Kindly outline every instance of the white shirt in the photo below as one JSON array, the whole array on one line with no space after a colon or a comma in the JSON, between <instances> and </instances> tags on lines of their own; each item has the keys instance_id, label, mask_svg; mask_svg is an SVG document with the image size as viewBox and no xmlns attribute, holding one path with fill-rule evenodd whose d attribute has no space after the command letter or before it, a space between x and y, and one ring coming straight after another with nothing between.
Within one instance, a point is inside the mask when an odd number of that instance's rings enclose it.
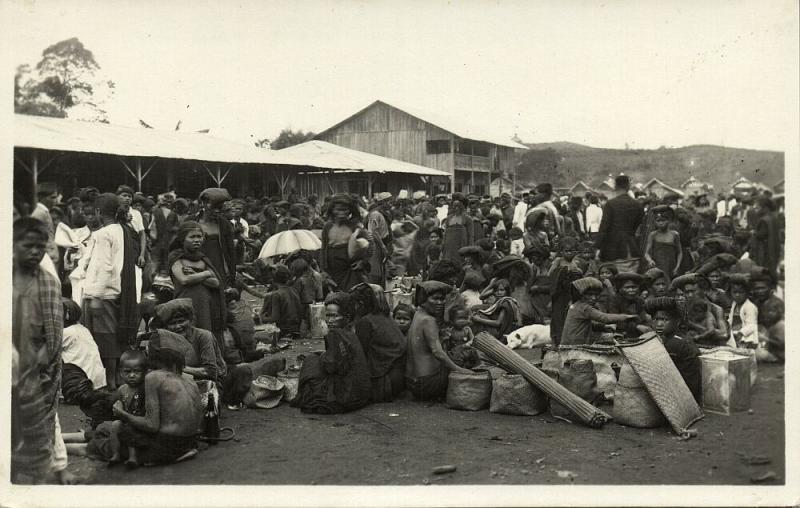
<instances>
[{"instance_id":1,"label":"white shirt","mask_svg":"<svg viewBox=\"0 0 800 508\"><path fill-rule=\"evenodd\" d=\"M741 342L758 344L758 308L749 299L739 306L734 303L731 308L728 318L728 323L731 328L731 341L733 341L733 332L732 328L735 309L738 307L738 311L742 325L740 331L742 334Z\"/></svg>"},{"instance_id":2,"label":"white shirt","mask_svg":"<svg viewBox=\"0 0 800 508\"><path fill-rule=\"evenodd\" d=\"M124 234L121 224L111 224L93 232L83 266L85 266L84 296L105 299L113 299L119 296L121 291L121 275L124 259Z\"/></svg>"},{"instance_id":3,"label":"white shirt","mask_svg":"<svg viewBox=\"0 0 800 508\"><path fill-rule=\"evenodd\" d=\"M247 221L243 218L240 218L239 221L243 229L243 237L245 238L249 238L249 225ZM230 222L235 226L237 225L237 221L235 219L231 219Z\"/></svg>"},{"instance_id":4,"label":"white shirt","mask_svg":"<svg viewBox=\"0 0 800 508\"><path fill-rule=\"evenodd\" d=\"M517 255L522 256L525 248L524 241L523 239L519 239L515 240L512 240L510 244L510 255Z\"/></svg>"},{"instance_id":5,"label":"white shirt","mask_svg":"<svg viewBox=\"0 0 800 508\"><path fill-rule=\"evenodd\" d=\"M586 228L587 232L592 233L600 232L599 231L600 224L602 220L603 211L601 207L595 204L590 204L586 209Z\"/></svg>"},{"instance_id":6,"label":"white shirt","mask_svg":"<svg viewBox=\"0 0 800 508\"><path fill-rule=\"evenodd\" d=\"M717 213L716 215L717 219L724 217L727 215L727 203L724 199L717 201L716 208Z\"/></svg>"},{"instance_id":7,"label":"white shirt","mask_svg":"<svg viewBox=\"0 0 800 508\"><path fill-rule=\"evenodd\" d=\"M137 210L130 207L129 212L131 216L131 220L130 222L132 227L137 234L145 230L143 218L140 211Z\"/></svg>"},{"instance_id":8,"label":"white shirt","mask_svg":"<svg viewBox=\"0 0 800 508\"><path fill-rule=\"evenodd\" d=\"M519 201L515 207L514 212L513 221L513 226L520 228L524 233L525 229L525 222L528 208L528 204L523 201Z\"/></svg>"},{"instance_id":9,"label":"white shirt","mask_svg":"<svg viewBox=\"0 0 800 508\"><path fill-rule=\"evenodd\" d=\"M98 348L89 330L83 324L78 323L64 328L63 333L62 359L64 363L71 363L81 368L86 374L89 380L92 382L94 389L99 389L106 386L106 374L100 356Z\"/></svg>"},{"instance_id":10,"label":"white shirt","mask_svg":"<svg viewBox=\"0 0 800 508\"><path fill-rule=\"evenodd\" d=\"M440 222L445 220L447 218L448 212L448 205L444 205L436 208L437 212L437 218L438 218Z\"/></svg>"}]
</instances>

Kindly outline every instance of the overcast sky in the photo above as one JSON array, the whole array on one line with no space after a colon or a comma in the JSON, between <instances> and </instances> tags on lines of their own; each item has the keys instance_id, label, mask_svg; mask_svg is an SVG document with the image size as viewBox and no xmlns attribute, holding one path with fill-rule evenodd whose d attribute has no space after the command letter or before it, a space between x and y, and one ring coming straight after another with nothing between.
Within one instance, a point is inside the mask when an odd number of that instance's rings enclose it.
<instances>
[{"instance_id":1,"label":"overcast sky","mask_svg":"<svg viewBox=\"0 0 800 508\"><path fill-rule=\"evenodd\" d=\"M108 107L112 123L135 124L140 117L155 127L172 129L179 119L186 129L210 128L215 135L240 140L274 137L284 127L321 131L377 99L438 113L510 138L515 133L526 142L570 141L601 147L655 147L706 144L784 150L797 144L798 96L798 25L796 1L721 1L575 1L365 2L165 2L5 1L4 29L12 42L14 63L37 63L45 46L75 35L93 52L105 75L118 85L115 100Z\"/></svg>"}]
</instances>

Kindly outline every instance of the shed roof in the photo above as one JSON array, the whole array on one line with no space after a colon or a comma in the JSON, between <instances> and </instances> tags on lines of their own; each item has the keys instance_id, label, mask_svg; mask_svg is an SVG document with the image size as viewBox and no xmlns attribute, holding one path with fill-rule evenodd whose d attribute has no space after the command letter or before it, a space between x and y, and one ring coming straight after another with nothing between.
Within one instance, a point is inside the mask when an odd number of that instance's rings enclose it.
<instances>
[{"instance_id":1,"label":"shed roof","mask_svg":"<svg viewBox=\"0 0 800 508\"><path fill-rule=\"evenodd\" d=\"M204 134L141 128L55 118L15 114L13 138L15 146L51 150L132 156L195 160L213 162L306 165L304 162L277 152L215 137Z\"/></svg>"},{"instance_id":2,"label":"shed roof","mask_svg":"<svg viewBox=\"0 0 800 508\"><path fill-rule=\"evenodd\" d=\"M528 147L520 143L513 141L509 135L508 137L492 133L488 133L481 130L473 125L469 125L462 121L452 118L446 118L439 113L434 114L403 106L402 107L393 105L381 100L377 100L352 115L323 131L316 136L320 136L330 130L338 126L377 104L383 104L392 108L402 111L423 121L455 135L461 138L485 142L501 146L528 150Z\"/></svg>"},{"instance_id":3,"label":"shed roof","mask_svg":"<svg viewBox=\"0 0 800 508\"><path fill-rule=\"evenodd\" d=\"M399 173L414 174L426 176L451 176L447 172L411 163L351 149L334 144L319 140L312 140L307 142L282 149L277 152L304 160L306 165L314 167L359 171L373 173Z\"/></svg>"}]
</instances>

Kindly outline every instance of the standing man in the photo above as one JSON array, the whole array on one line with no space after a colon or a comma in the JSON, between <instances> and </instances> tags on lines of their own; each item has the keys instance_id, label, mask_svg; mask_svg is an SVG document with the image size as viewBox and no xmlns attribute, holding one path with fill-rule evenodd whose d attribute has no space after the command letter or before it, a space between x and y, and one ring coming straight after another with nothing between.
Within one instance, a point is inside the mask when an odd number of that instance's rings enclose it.
<instances>
[{"instance_id":1,"label":"standing man","mask_svg":"<svg viewBox=\"0 0 800 508\"><path fill-rule=\"evenodd\" d=\"M641 255L635 236L636 230L642 222L644 215L643 205L629 195L630 185L630 177L621 174L615 178L615 197L609 200L604 209L597 237L597 244L600 250L600 260L605 261L613 261L637 257Z\"/></svg>"},{"instance_id":2,"label":"standing man","mask_svg":"<svg viewBox=\"0 0 800 508\"><path fill-rule=\"evenodd\" d=\"M603 215L603 211L599 204L599 199L597 195L593 194L589 196L589 204L586 209L585 213L586 221L586 230L591 241L595 241L600 228Z\"/></svg>"},{"instance_id":3,"label":"standing man","mask_svg":"<svg viewBox=\"0 0 800 508\"><path fill-rule=\"evenodd\" d=\"M31 213L31 217L44 223L48 230L47 255L55 267L59 267L59 256L58 249L54 242L55 232L55 227L49 210L58 203L59 197L55 182L40 182L37 188L37 203L34 209Z\"/></svg>"},{"instance_id":4,"label":"standing man","mask_svg":"<svg viewBox=\"0 0 800 508\"><path fill-rule=\"evenodd\" d=\"M135 338L138 330L138 310L136 302L135 264L137 259L136 246L131 236L127 234L117 218L122 203L115 194L105 193L98 196L95 202L95 212L102 226L92 234L84 263L85 269L83 312L84 323L97 343L101 358L106 371L107 385L111 391L117 388L117 364L122 353Z\"/></svg>"},{"instance_id":5,"label":"standing man","mask_svg":"<svg viewBox=\"0 0 800 508\"><path fill-rule=\"evenodd\" d=\"M126 185L122 185L117 188L117 195L121 201L121 205L127 212L130 218L129 224L139 243L139 253L137 257L135 272L136 276L136 294L137 302L140 301L143 286L142 281L142 270L146 264L147 241L143 217L140 211L133 208L131 206L133 200L134 192L132 188Z\"/></svg>"},{"instance_id":6,"label":"standing man","mask_svg":"<svg viewBox=\"0 0 800 508\"><path fill-rule=\"evenodd\" d=\"M483 226L483 223L485 219L479 206L480 204L480 198L475 194L469 194L467 198L468 202L468 208L467 212L468 216L472 218L471 225L472 233L471 237L474 243L486 236Z\"/></svg>"},{"instance_id":7,"label":"standing man","mask_svg":"<svg viewBox=\"0 0 800 508\"><path fill-rule=\"evenodd\" d=\"M529 207L531 203L531 198L530 193L526 192L522 194L522 198L516 205L514 209L513 226L518 228L524 232L525 230L525 221Z\"/></svg>"},{"instance_id":8,"label":"standing man","mask_svg":"<svg viewBox=\"0 0 800 508\"><path fill-rule=\"evenodd\" d=\"M179 225L178 217L176 213L171 209L174 198L171 193L166 193L158 196L158 204L153 210L153 217L150 232L153 243L152 252L158 274L169 276L168 256L169 252L169 247L175 236Z\"/></svg>"}]
</instances>

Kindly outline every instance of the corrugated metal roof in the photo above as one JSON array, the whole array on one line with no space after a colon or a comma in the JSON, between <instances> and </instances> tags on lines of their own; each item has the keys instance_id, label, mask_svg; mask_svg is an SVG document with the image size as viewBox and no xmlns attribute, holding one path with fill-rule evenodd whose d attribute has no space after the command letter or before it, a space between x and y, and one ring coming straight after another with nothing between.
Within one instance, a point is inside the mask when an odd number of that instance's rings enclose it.
<instances>
[{"instance_id":1,"label":"corrugated metal roof","mask_svg":"<svg viewBox=\"0 0 800 508\"><path fill-rule=\"evenodd\" d=\"M301 165L307 165L305 161L269 150L218 138L205 134L168 131L44 117L15 114L13 138L14 146L52 150L108 154L127 156L154 157L205 161L212 162Z\"/></svg>"},{"instance_id":2,"label":"corrugated metal roof","mask_svg":"<svg viewBox=\"0 0 800 508\"><path fill-rule=\"evenodd\" d=\"M451 176L447 172L377 155L351 149L323 141L313 140L277 151L281 154L290 155L306 161L306 165L319 168L326 168L377 173L398 173L415 174L427 176Z\"/></svg>"},{"instance_id":3,"label":"corrugated metal roof","mask_svg":"<svg viewBox=\"0 0 800 508\"><path fill-rule=\"evenodd\" d=\"M318 134L318 136L328 131L372 106L376 104L381 103L398 110L402 111L423 121L436 126L461 138L485 142L501 146L528 150L528 147L514 141L509 137L500 136L496 134L484 132L472 125L468 125L464 122L453 118L446 118L439 113L434 114L403 106L397 106L381 100L377 100L346 119L325 130Z\"/></svg>"}]
</instances>

